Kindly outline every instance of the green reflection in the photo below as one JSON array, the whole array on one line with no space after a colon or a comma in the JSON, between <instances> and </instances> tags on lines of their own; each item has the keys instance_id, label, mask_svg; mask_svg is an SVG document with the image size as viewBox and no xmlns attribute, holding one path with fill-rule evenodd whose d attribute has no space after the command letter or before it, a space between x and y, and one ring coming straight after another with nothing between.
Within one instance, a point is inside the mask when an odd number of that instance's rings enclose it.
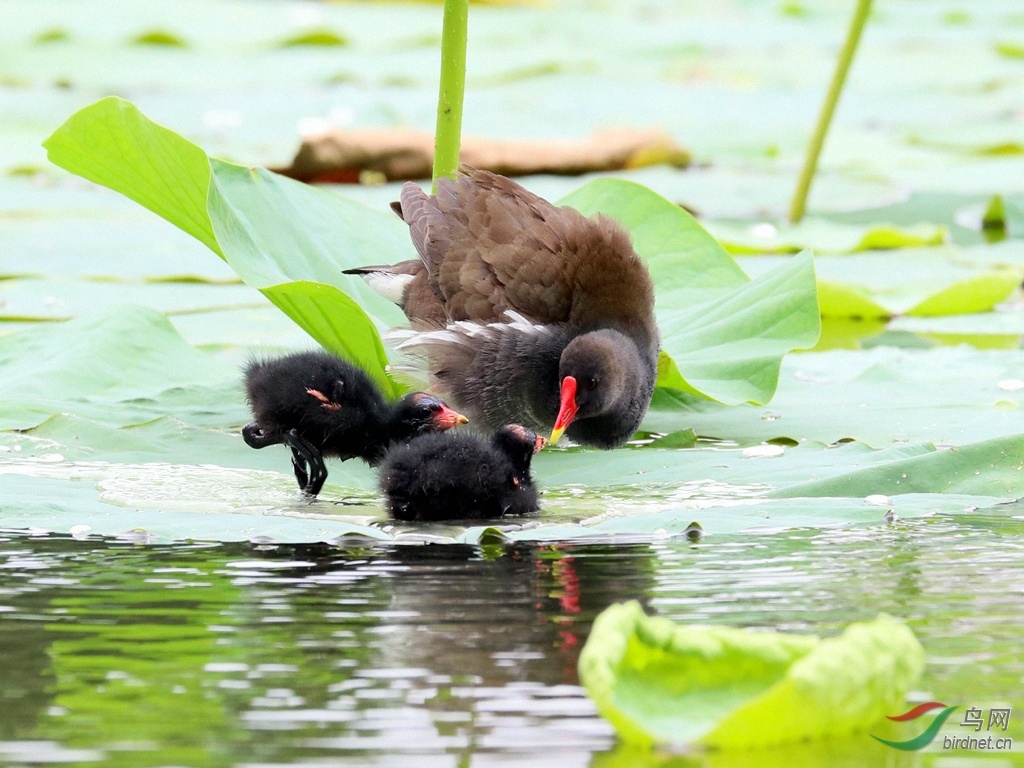
<instances>
[{"instance_id":1,"label":"green reflection","mask_svg":"<svg viewBox=\"0 0 1024 768\"><path fill-rule=\"evenodd\" d=\"M106 763L117 766L281 764L315 761L388 764L399 755L425 766L542 760L554 738L574 756L593 755L593 765L858 765L929 765L940 753L912 762L868 738L797 746L779 751L673 757L612 750L613 738L577 689L576 662L595 615L611 603L641 596L649 611L679 621L835 635L848 623L885 611L910 623L928 653L919 695L953 704L1020 707L1022 618L1017 607L1024 527L1017 505L841 530L804 530L771 534L595 544L355 547L259 545L163 546L18 535L0 544L0 603L15 610L0 613L2 741L51 741L60 748L102 751ZM875 733L898 740L915 735L896 728ZM1010 737L1021 737L1018 719L1011 719ZM939 737L958 729L951 719Z\"/></svg>"}]
</instances>

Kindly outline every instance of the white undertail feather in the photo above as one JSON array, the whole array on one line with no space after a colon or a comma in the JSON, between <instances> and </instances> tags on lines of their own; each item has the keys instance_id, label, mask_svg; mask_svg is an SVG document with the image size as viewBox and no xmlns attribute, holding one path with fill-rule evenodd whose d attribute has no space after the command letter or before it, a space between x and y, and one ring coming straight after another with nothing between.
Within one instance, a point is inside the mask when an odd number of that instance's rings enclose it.
<instances>
[{"instance_id":1,"label":"white undertail feather","mask_svg":"<svg viewBox=\"0 0 1024 768\"><path fill-rule=\"evenodd\" d=\"M414 275L404 274L397 274L380 271L378 272L369 272L362 275L370 288L394 304L401 305L406 287L414 280Z\"/></svg>"}]
</instances>

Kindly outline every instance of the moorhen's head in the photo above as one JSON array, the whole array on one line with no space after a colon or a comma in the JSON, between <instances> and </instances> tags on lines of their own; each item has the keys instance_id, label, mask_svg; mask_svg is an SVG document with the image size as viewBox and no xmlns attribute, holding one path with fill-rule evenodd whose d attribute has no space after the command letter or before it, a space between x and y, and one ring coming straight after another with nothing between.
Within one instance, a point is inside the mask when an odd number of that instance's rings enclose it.
<instances>
[{"instance_id":1,"label":"moorhen's head","mask_svg":"<svg viewBox=\"0 0 1024 768\"><path fill-rule=\"evenodd\" d=\"M523 474L528 473L533 456L547 444L547 440L526 427L516 424L510 424L498 429L493 438L494 445L509 457L518 471Z\"/></svg>"},{"instance_id":2,"label":"moorhen's head","mask_svg":"<svg viewBox=\"0 0 1024 768\"><path fill-rule=\"evenodd\" d=\"M390 434L393 439L408 439L423 434L444 431L454 427L468 423L468 419L450 408L438 397L423 392L416 392L404 396L395 406L390 423Z\"/></svg>"},{"instance_id":3,"label":"moorhen's head","mask_svg":"<svg viewBox=\"0 0 1024 768\"><path fill-rule=\"evenodd\" d=\"M635 402L643 387L642 372L644 364L636 344L629 336L613 329L604 329L576 336L566 347L561 356L559 367L560 397L558 412L549 443L554 445L573 422L581 422L589 418L603 415L626 416L637 407Z\"/></svg>"}]
</instances>

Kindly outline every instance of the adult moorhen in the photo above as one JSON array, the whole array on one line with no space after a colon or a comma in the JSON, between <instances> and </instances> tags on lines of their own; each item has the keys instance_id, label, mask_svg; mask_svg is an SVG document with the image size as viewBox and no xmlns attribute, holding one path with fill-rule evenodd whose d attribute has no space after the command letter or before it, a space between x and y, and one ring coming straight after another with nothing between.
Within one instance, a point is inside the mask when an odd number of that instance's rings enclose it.
<instances>
[{"instance_id":1,"label":"adult moorhen","mask_svg":"<svg viewBox=\"0 0 1024 768\"><path fill-rule=\"evenodd\" d=\"M446 397L479 424L491 427L519 421L536 430L552 429L552 444L565 432L576 442L609 449L623 444L637 429L649 405L656 380L659 339L654 316L654 292L650 275L620 224L600 214L589 219L570 207L556 207L503 176L464 167L455 178L438 178L436 195L429 195L411 181L402 188L401 201L392 206L408 225L420 261L353 269L403 308L415 331L398 348L423 350L429 358L431 371Z\"/></svg>"},{"instance_id":2,"label":"adult moorhen","mask_svg":"<svg viewBox=\"0 0 1024 768\"><path fill-rule=\"evenodd\" d=\"M524 514L540 509L530 469L532 456L546 444L546 440L523 426L514 424L501 427L489 442L477 436L465 433L427 434L389 450L380 468L380 486L393 517L403 520L434 521L456 519L482 519Z\"/></svg>"},{"instance_id":3,"label":"adult moorhen","mask_svg":"<svg viewBox=\"0 0 1024 768\"><path fill-rule=\"evenodd\" d=\"M421 392L409 394L394 403L389 402L364 371L332 354L324 352L304 352L269 360L253 360L245 370L245 387L255 420L242 429L243 438L248 445L257 449L283 443L291 448L293 468L300 487L305 494L316 496L328 477L322 455L336 456L343 461L357 456L372 465L378 464L392 444L407 441L421 434L443 431L469 421L434 396Z\"/></svg>"}]
</instances>

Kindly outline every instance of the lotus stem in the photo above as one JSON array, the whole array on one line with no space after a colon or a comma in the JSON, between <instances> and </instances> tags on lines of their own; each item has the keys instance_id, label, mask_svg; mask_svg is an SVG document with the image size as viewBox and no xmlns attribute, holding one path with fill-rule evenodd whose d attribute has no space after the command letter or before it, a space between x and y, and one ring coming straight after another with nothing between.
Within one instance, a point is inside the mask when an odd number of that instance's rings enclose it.
<instances>
[{"instance_id":1,"label":"lotus stem","mask_svg":"<svg viewBox=\"0 0 1024 768\"><path fill-rule=\"evenodd\" d=\"M790 206L789 219L791 223L797 223L804 217L806 202L826 136L849 69L853 59L865 24L870 12L872 0L859 0L847 34L845 43L840 53L836 68L816 125L807 153L796 191Z\"/></svg>"},{"instance_id":2,"label":"lotus stem","mask_svg":"<svg viewBox=\"0 0 1024 768\"><path fill-rule=\"evenodd\" d=\"M433 178L436 192L436 180L441 176L454 176L458 169L465 84L468 17L468 0L444 0L442 40L442 51L433 172Z\"/></svg>"}]
</instances>

